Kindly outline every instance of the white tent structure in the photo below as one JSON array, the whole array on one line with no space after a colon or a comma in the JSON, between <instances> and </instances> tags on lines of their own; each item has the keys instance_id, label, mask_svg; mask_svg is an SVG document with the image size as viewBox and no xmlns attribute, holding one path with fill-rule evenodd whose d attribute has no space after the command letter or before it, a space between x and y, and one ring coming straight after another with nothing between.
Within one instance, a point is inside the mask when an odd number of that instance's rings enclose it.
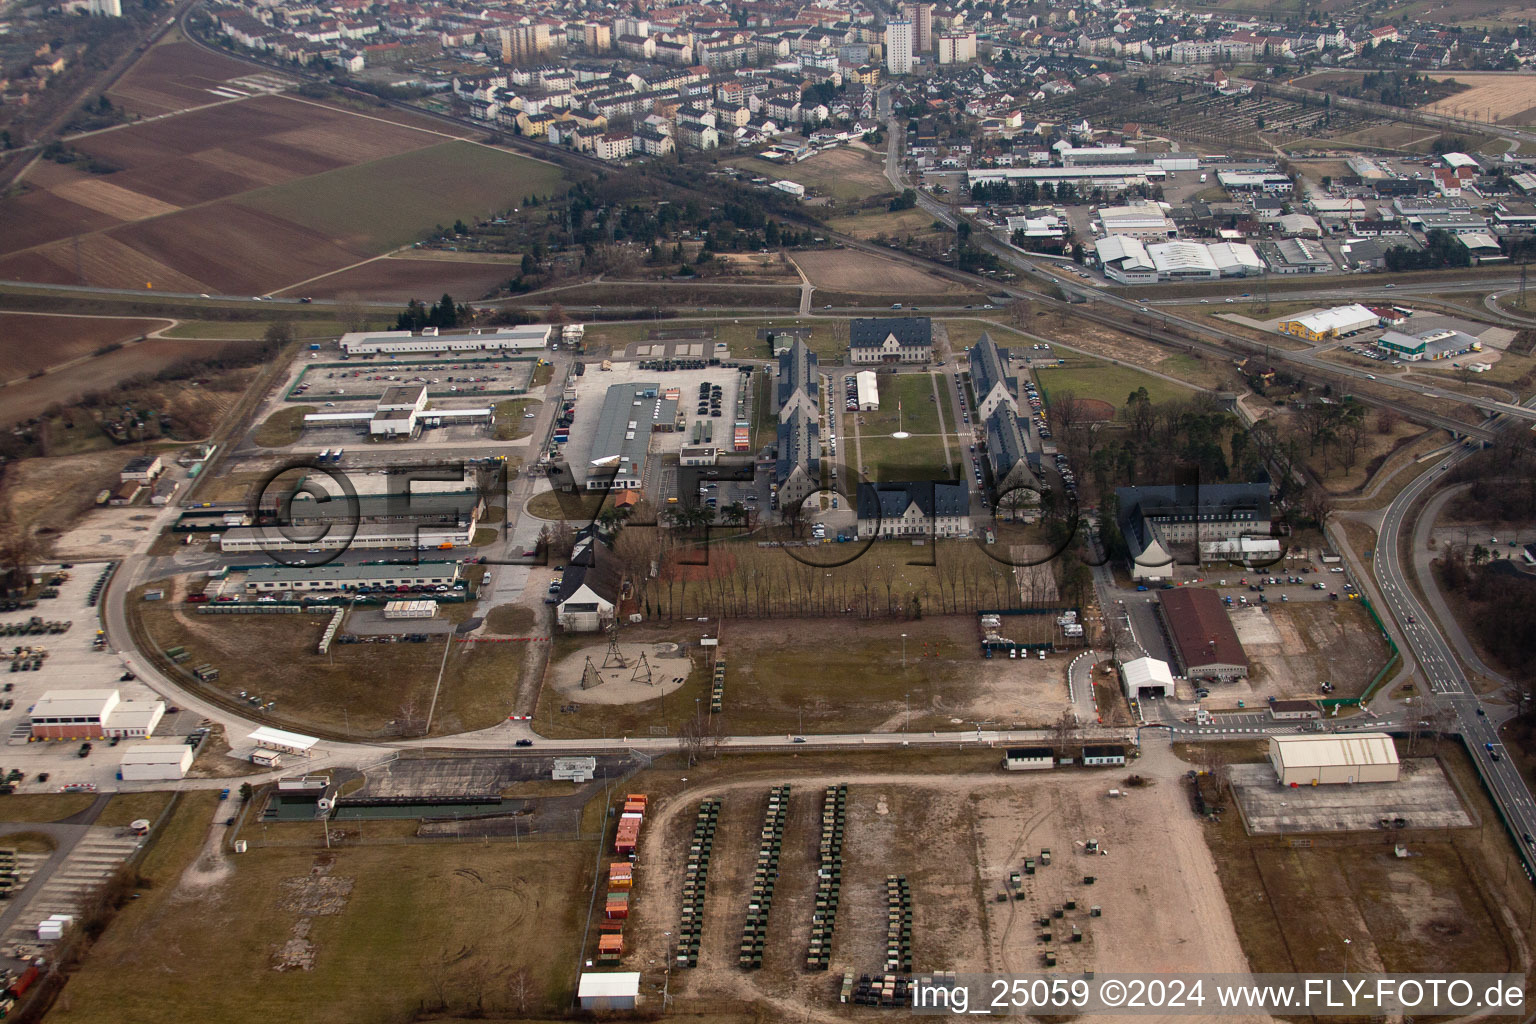
<instances>
[{"instance_id":1,"label":"white tent structure","mask_svg":"<svg viewBox=\"0 0 1536 1024\"><path fill-rule=\"evenodd\" d=\"M1174 681L1168 663L1147 656L1124 663L1120 669L1125 693L1128 698L1139 698L1145 691L1161 697L1170 697L1174 695Z\"/></svg>"}]
</instances>

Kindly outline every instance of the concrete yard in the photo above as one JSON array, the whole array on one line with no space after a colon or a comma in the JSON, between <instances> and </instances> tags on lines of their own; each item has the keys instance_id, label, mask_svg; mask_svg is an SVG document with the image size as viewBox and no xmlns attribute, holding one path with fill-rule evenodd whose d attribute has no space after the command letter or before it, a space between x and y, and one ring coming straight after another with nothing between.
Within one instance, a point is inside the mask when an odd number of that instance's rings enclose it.
<instances>
[{"instance_id":1,"label":"concrete yard","mask_svg":"<svg viewBox=\"0 0 1536 1024\"><path fill-rule=\"evenodd\" d=\"M1379 830L1381 819L1404 819L1408 828L1468 828L1474 824L1437 760L1425 758L1404 759L1399 782L1290 788L1279 787L1269 763L1231 765L1231 782L1241 814L1250 834L1353 832Z\"/></svg>"},{"instance_id":2,"label":"concrete yard","mask_svg":"<svg viewBox=\"0 0 1536 1024\"><path fill-rule=\"evenodd\" d=\"M553 758L525 758L513 759L479 756L457 757L403 757L366 770L364 786L348 796L396 799L423 799L453 797L496 796L520 783L549 781ZM606 771L610 778L621 777L638 765L635 759L625 756L598 756L598 779ZM573 792L577 784L566 783Z\"/></svg>"}]
</instances>

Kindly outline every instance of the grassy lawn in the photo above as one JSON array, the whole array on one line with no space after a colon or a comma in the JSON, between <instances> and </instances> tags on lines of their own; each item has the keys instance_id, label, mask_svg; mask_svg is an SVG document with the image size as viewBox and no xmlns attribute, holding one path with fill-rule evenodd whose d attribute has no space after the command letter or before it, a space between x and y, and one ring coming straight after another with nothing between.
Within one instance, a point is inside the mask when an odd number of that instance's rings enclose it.
<instances>
[{"instance_id":1,"label":"grassy lawn","mask_svg":"<svg viewBox=\"0 0 1536 1024\"><path fill-rule=\"evenodd\" d=\"M95 796L87 793L49 793L45 794L15 794L0 796L0 822L56 822L84 811L94 802Z\"/></svg>"},{"instance_id":2,"label":"grassy lawn","mask_svg":"<svg viewBox=\"0 0 1536 1024\"><path fill-rule=\"evenodd\" d=\"M311 408L300 406L288 406L274 412L261 424L255 430L252 435L253 442L259 446L271 448L287 447L298 442L302 435L305 415L313 411Z\"/></svg>"},{"instance_id":3,"label":"grassy lawn","mask_svg":"<svg viewBox=\"0 0 1536 1024\"><path fill-rule=\"evenodd\" d=\"M201 693L248 708L237 693L243 689L277 705L267 716L272 725L308 732L359 737L399 735L399 721L425 718L443 661L445 638L435 635L426 643L366 644L335 644L325 657L315 651L330 611L288 615L196 616L169 602L145 604L136 600L131 606L141 614L142 631L165 669ZM198 684L178 666L172 667L157 653L172 646L185 646L192 657L182 664L191 666L207 662L219 667L222 678L208 685ZM479 689L477 679L445 675L438 708L459 700L458 689ZM500 715L462 726L472 728L495 723Z\"/></svg>"},{"instance_id":4,"label":"grassy lawn","mask_svg":"<svg viewBox=\"0 0 1536 1024\"><path fill-rule=\"evenodd\" d=\"M1147 389L1151 401L1155 403L1188 399L1192 392L1170 382L1123 365L1114 365L1102 360L1073 356L1067 358L1064 366L1037 367L1034 372L1048 403L1053 393L1072 392L1078 399L1097 399L1110 403L1117 410L1124 406L1128 395L1143 387Z\"/></svg>"},{"instance_id":5,"label":"grassy lawn","mask_svg":"<svg viewBox=\"0 0 1536 1024\"><path fill-rule=\"evenodd\" d=\"M528 645L504 643L454 643L449 651L443 674L443 684L433 716L432 729L433 734L447 735L497 724L515 709L513 705L525 667ZM527 628L511 635L528 635Z\"/></svg>"},{"instance_id":6,"label":"grassy lawn","mask_svg":"<svg viewBox=\"0 0 1536 1024\"><path fill-rule=\"evenodd\" d=\"M885 176L883 157L876 153L850 147L839 147L794 164L782 165L752 157L731 162L748 173L774 180L787 179L805 185L809 190L847 202L854 202L870 196L894 191Z\"/></svg>"},{"instance_id":7,"label":"grassy lawn","mask_svg":"<svg viewBox=\"0 0 1536 1024\"><path fill-rule=\"evenodd\" d=\"M548 520L558 520L563 519L585 525L593 520L610 496L605 492L592 493L581 491L570 493L555 491L546 491L538 493L526 503L526 512L537 518Z\"/></svg>"},{"instance_id":8,"label":"grassy lawn","mask_svg":"<svg viewBox=\"0 0 1536 1024\"><path fill-rule=\"evenodd\" d=\"M174 794L168 791L151 791L153 792L121 793L113 796L94 824L109 827L122 827L138 819L147 819L154 823L169 804Z\"/></svg>"},{"instance_id":9,"label":"grassy lawn","mask_svg":"<svg viewBox=\"0 0 1536 1024\"><path fill-rule=\"evenodd\" d=\"M879 411L860 413L859 441L856 446L851 433L842 437L840 453L851 463L856 451L862 455L864 477L878 481L946 479L953 475L955 469L946 461L931 373L886 376L881 382L881 402ZM891 436L899 427L913 436L901 440ZM945 423L951 434L955 424Z\"/></svg>"},{"instance_id":10,"label":"grassy lawn","mask_svg":"<svg viewBox=\"0 0 1536 1024\"><path fill-rule=\"evenodd\" d=\"M509 604L493 608L485 615L485 626L488 633L512 636L527 636L533 630L535 623L535 614L532 608L521 605Z\"/></svg>"},{"instance_id":11,"label":"grassy lawn","mask_svg":"<svg viewBox=\"0 0 1536 1024\"><path fill-rule=\"evenodd\" d=\"M860 239L871 239L881 235L897 238L939 234L938 230L934 228L935 218L923 210L914 208L909 210L872 212L839 217L828 221L828 227L835 231Z\"/></svg>"},{"instance_id":12,"label":"grassy lawn","mask_svg":"<svg viewBox=\"0 0 1536 1024\"><path fill-rule=\"evenodd\" d=\"M468 219L517 201L517 196L548 195L564 185L564 173L561 168L469 142L454 141L265 188L233 200L242 205L279 216L326 235L352 242L372 251L384 251L410 244L435 226L461 217Z\"/></svg>"},{"instance_id":13,"label":"grassy lawn","mask_svg":"<svg viewBox=\"0 0 1536 1024\"><path fill-rule=\"evenodd\" d=\"M535 388L546 386L551 381L553 374L553 364L546 361L540 360L533 372L528 386L530 391Z\"/></svg>"},{"instance_id":14,"label":"grassy lawn","mask_svg":"<svg viewBox=\"0 0 1536 1024\"><path fill-rule=\"evenodd\" d=\"M493 408L494 424L494 439L500 441L514 440L529 435L535 420L523 417L525 412L541 404L539 399L516 399L497 403Z\"/></svg>"},{"instance_id":15,"label":"grassy lawn","mask_svg":"<svg viewBox=\"0 0 1536 1024\"><path fill-rule=\"evenodd\" d=\"M145 862L144 872L155 884L122 911L69 983L69 999L53 1007L52 1016L66 1022L165 1024L186 1020L186 1007L196 1004L201 1020L233 1020L248 1016L250 1007L316 1024L404 1021L420 1006L446 1001L451 1016L470 1013L480 998L491 1015L521 1016L559 1011L570 999L593 862L591 844L543 842L486 846L465 844L351 846L326 851L312 828L314 846L266 846L253 834L250 852L229 858L227 881L204 890L178 891L175 882L202 844L217 795L188 794ZM306 881L321 876L350 883L350 892L333 903L334 913L303 914L296 900ZM304 921L315 956L313 970L274 971L273 955ZM521 972L527 980L525 1007L512 1000L512 978Z\"/></svg>"}]
</instances>

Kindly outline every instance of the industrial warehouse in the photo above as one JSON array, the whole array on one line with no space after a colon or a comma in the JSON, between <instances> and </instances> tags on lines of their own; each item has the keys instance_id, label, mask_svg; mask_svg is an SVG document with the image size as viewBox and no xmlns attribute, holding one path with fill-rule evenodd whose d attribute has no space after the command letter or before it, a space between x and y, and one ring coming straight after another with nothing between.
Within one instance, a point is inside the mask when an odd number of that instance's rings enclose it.
<instances>
[{"instance_id":1,"label":"industrial warehouse","mask_svg":"<svg viewBox=\"0 0 1536 1024\"><path fill-rule=\"evenodd\" d=\"M1158 605L1161 622L1171 642L1171 647L1177 660L1178 674L1186 678L1215 680L1243 678L1249 674L1249 663L1219 595L1215 591L1201 588L1186 588L1162 592Z\"/></svg>"}]
</instances>

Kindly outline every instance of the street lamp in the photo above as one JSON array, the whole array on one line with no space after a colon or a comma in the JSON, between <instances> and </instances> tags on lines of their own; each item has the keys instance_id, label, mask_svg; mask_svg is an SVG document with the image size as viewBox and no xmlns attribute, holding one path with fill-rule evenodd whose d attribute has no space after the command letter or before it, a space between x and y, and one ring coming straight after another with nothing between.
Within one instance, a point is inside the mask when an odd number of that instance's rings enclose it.
<instances>
[{"instance_id":1,"label":"street lamp","mask_svg":"<svg viewBox=\"0 0 1536 1024\"><path fill-rule=\"evenodd\" d=\"M1352 940L1348 938L1343 940L1344 950L1344 973L1349 973L1349 956Z\"/></svg>"},{"instance_id":2,"label":"street lamp","mask_svg":"<svg viewBox=\"0 0 1536 1024\"><path fill-rule=\"evenodd\" d=\"M910 727L910 693L904 693L905 717L904 732L909 731Z\"/></svg>"},{"instance_id":3,"label":"street lamp","mask_svg":"<svg viewBox=\"0 0 1536 1024\"><path fill-rule=\"evenodd\" d=\"M900 634L902 642L902 662L904 670L907 666L905 644L908 634L903 633Z\"/></svg>"}]
</instances>

